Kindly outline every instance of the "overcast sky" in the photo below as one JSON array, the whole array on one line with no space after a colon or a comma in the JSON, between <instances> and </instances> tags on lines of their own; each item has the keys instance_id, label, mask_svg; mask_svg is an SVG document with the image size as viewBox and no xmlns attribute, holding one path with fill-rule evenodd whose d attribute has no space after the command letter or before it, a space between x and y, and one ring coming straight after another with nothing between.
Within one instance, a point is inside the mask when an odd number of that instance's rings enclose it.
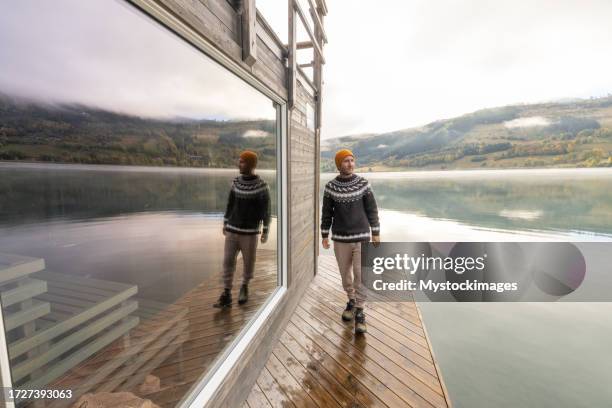
<instances>
[{"instance_id":1,"label":"overcast sky","mask_svg":"<svg viewBox=\"0 0 612 408\"><path fill-rule=\"evenodd\" d=\"M329 43L325 48L326 64L324 68L325 84L323 138L368 132L381 132L423 125L435 120L459 115L483 108L524 102L528 103L568 97L604 96L612 92L612 1L608 0L380 0L375 2L362 0L327 0L329 12L325 22ZM286 40L286 1L270 0L257 0L260 10Z\"/></svg>"},{"instance_id":2,"label":"overcast sky","mask_svg":"<svg viewBox=\"0 0 612 408\"><path fill-rule=\"evenodd\" d=\"M369 132L382 132L423 125L435 120L459 115L483 108L523 102L527 103L572 97L604 96L612 91L612 0L528 0L505 1L479 0L382 0L375 2L360 0L327 0L329 12L325 22L329 43L326 48L323 138ZM120 1L98 0L19 1L4 2L0 16L0 91L62 102L78 102L145 116L175 116L221 118L273 118L274 112L266 98L223 69ZM259 8L285 41L287 28L287 2L283 0L257 0ZM309 61L311 51L300 51L300 60Z\"/></svg>"},{"instance_id":3,"label":"overcast sky","mask_svg":"<svg viewBox=\"0 0 612 408\"><path fill-rule=\"evenodd\" d=\"M56 103L79 103L119 112L148 117L175 117L229 119L275 119L275 111L271 101L253 88L180 39L122 1L104 0L21 0L3 2L0 17L0 92Z\"/></svg>"}]
</instances>

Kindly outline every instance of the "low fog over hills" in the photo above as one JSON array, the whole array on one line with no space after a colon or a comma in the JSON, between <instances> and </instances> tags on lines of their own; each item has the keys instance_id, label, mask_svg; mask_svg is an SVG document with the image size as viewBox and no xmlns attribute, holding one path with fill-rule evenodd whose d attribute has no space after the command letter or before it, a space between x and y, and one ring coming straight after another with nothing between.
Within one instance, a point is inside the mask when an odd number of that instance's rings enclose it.
<instances>
[{"instance_id":1,"label":"low fog over hills","mask_svg":"<svg viewBox=\"0 0 612 408\"><path fill-rule=\"evenodd\" d=\"M358 168L363 171L375 171L409 169L517 168L530 167L581 167L612 166L612 96L584 100L576 99L537 104L507 106L481 110L455 118L436 121L422 127L377 134L348 136L324 140L322 144L322 171L334 171L333 155L338 148L351 148L356 155Z\"/></svg>"},{"instance_id":2,"label":"low fog over hills","mask_svg":"<svg viewBox=\"0 0 612 408\"><path fill-rule=\"evenodd\" d=\"M227 121L215 120L198 120L186 118L158 119L145 118L79 105L62 104L52 105L20 99L0 94L0 160L20 160L74 163L206 167L234 167L241 149L255 150L259 155L259 168L275 168L275 122L270 120Z\"/></svg>"}]
</instances>

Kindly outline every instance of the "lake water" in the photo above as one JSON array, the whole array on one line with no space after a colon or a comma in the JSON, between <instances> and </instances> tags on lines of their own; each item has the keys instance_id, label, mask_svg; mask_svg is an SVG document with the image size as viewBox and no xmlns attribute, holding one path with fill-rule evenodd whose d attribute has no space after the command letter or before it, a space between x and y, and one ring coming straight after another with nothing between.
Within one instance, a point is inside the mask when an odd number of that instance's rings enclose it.
<instances>
[{"instance_id":1,"label":"lake water","mask_svg":"<svg viewBox=\"0 0 612 408\"><path fill-rule=\"evenodd\" d=\"M237 170L166 168L155 167L8 163L0 163L0 252L46 259L47 270L138 285L139 296L170 304L199 284L218 274L222 264L223 247L222 220L232 179L238 174ZM270 184L273 218L268 243L258 245L259 249L276 249L276 190L275 171L258 172Z\"/></svg>"},{"instance_id":2,"label":"lake water","mask_svg":"<svg viewBox=\"0 0 612 408\"><path fill-rule=\"evenodd\" d=\"M205 372L276 287L276 174L272 171L259 171L260 176L270 184L272 218L268 242L258 244L255 275L248 304L221 310L212 307L222 290L222 270L225 238L222 232L223 219L232 180L238 174L237 170L110 166L94 166L28 163L0 163L0 279L5 320L9 347L14 349L34 331L40 336L55 336L43 346L46 360L34 350L32 355L13 355L11 361L13 384L19 388L41 388L45 386L74 389L75 396L99 386L103 389L133 392L139 386L122 383L128 371L132 382L157 377L160 390L146 395L161 406L171 406L168 395L178 399ZM45 270L12 282L3 265L15 255L44 259ZM10 290L32 282L47 287L33 299L20 303L5 301ZM36 308L27 315L35 320L15 325L15 317L29 303L50 307L36 315ZM88 315L88 322L72 330L67 324ZM242 279L239 265L233 281L235 297ZM21 368L35 363L41 368L31 376ZM99 372L91 376L91 364L95 360ZM151 334L143 349L143 330ZM126 319L117 321L118 313L130 313ZM56 351L70 343L70 350ZM59 406L75 403L65 400Z\"/></svg>"},{"instance_id":3,"label":"lake water","mask_svg":"<svg viewBox=\"0 0 612 408\"><path fill-rule=\"evenodd\" d=\"M424 321L444 380L455 408L496 407L540 408L545 407L612 407L612 360L612 303L419 303ZM370 180L380 209L382 241L612 241L612 171L608 169L560 169L556 170L508 170L384 173L362 174ZM327 174L322 177L322 187L333 175Z\"/></svg>"},{"instance_id":4,"label":"lake water","mask_svg":"<svg viewBox=\"0 0 612 408\"><path fill-rule=\"evenodd\" d=\"M0 163L0 251L45 258L49 267L57 271L138 284L140 296L171 303L219 267L223 245L221 226L229 185L237 171L132 167ZM612 356L608 348L612 341L612 305L608 303L556 303L466 304L420 303L420 307L444 379L455 407L608 407L612 398ZM371 182L380 208L383 241L612 241L612 171L605 169L578 170L532 170L364 174ZM272 187L276 191L274 172L260 172ZM324 173L321 186L333 176ZM274 236L267 245L275 249Z\"/></svg>"}]
</instances>

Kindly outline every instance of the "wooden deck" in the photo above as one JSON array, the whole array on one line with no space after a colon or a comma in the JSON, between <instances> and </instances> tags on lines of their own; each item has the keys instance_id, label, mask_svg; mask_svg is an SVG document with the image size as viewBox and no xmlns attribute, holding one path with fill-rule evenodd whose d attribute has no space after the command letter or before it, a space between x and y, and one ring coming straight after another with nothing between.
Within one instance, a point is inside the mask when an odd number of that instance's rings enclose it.
<instances>
[{"instance_id":1,"label":"wooden deck","mask_svg":"<svg viewBox=\"0 0 612 408\"><path fill-rule=\"evenodd\" d=\"M138 322L127 334L118 338L81 363L76 364L46 388L71 389L75 398L68 400L50 400L44 405L50 408L62 408L71 406L78 397L86 393L116 392L131 392L135 397L150 400L160 407L174 407L217 359L219 355L261 307L277 285L276 251L259 250L254 277L250 285L249 301L244 305L237 305L237 298L242 276L242 259L238 259L233 291L234 303L231 308L220 310L212 307L222 290L220 272L185 294L173 304L164 304L150 300L134 297L134 310L131 315ZM145 386L145 380L153 380L154 386ZM81 336L78 330L74 336Z\"/></svg>"},{"instance_id":2,"label":"wooden deck","mask_svg":"<svg viewBox=\"0 0 612 408\"><path fill-rule=\"evenodd\" d=\"M414 302L397 302L389 301L379 295L371 296L366 306L368 334L355 336L353 332L354 323L344 323L340 316L347 300L342 288L335 258L321 255L317 275L304 295L243 406L252 408L267 407L450 407L450 403L431 350L430 344L424 329L420 314Z\"/></svg>"},{"instance_id":3,"label":"wooden deck","mask_svg":"<svg viewBox=\"0 0 612 408\"><path fill-rule=\"evenodd\" d=\"M249 286L249 301L243 305L238 305L237 301L240 284L242 280L242 260L239 258L234 279L233 302L232 308L220 310L212 307L222 291L222 286L219 276L218 284L210 285L210 283L201 285L175 303L176 306L188 308L186 319L189 323L188 328L188 338L180 349L150 373L161 380L162 388L159 392L143 395L143 398L149 399L160 407L174 407L187 393L194 383L200 379L225 348L236 336L259 309L277 286L277 274L276 251L258 250L254 277Z\"/></svg>"}]
</instances>

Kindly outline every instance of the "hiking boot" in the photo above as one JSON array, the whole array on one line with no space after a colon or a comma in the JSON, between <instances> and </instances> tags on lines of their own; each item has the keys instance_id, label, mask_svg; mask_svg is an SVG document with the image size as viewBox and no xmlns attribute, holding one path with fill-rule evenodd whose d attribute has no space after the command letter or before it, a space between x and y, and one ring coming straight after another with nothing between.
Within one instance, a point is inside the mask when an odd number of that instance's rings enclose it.
<instances>
[{"instance_id":1,"label":"hiking boot","mask_svg":"<svg viewBox=\"0 0 612 408\"><path fill-rule=\"evenodd\" d=\"M358 334L366 333L367 331L367 327L365 319L365 315L363 311L363 308L356 308L355 317L355 333Z\"/></svg>"},{"instance_id":2,"label":"hiking boot","mask_svg":"<svg viewBox=\"0 0 612 408\"><path fill-rule=\"evenodd\" d=\"M243 284L240 289L238 301L239 304L243 304L247 302L248 300L248 286L245 284Z\"/></svg>"},{"instance_id":3,"label":"hiking boot","mask_svg":"<svg viewBox=\"0 0 612 408\"><path fill-rule=\"evenodd\" d=\"M342 314L342 320L345 321L349 321L353 320L354 316L354 309L355 301L354 299L350 299L345 309Z\"/></svg>"},{"instance_id":4,"label":"hiking boot","mask_svg":"<svg viewBox=\"0 0 612 408\"><path fill-rule=\"evenodd\" d=\"M220 296L218 300L213 306L213 307L218 308L223 308L230 307L232 303L232 298L231 293L229 290L225 289L223 293Z\"/></svg>"}]
</instances>

